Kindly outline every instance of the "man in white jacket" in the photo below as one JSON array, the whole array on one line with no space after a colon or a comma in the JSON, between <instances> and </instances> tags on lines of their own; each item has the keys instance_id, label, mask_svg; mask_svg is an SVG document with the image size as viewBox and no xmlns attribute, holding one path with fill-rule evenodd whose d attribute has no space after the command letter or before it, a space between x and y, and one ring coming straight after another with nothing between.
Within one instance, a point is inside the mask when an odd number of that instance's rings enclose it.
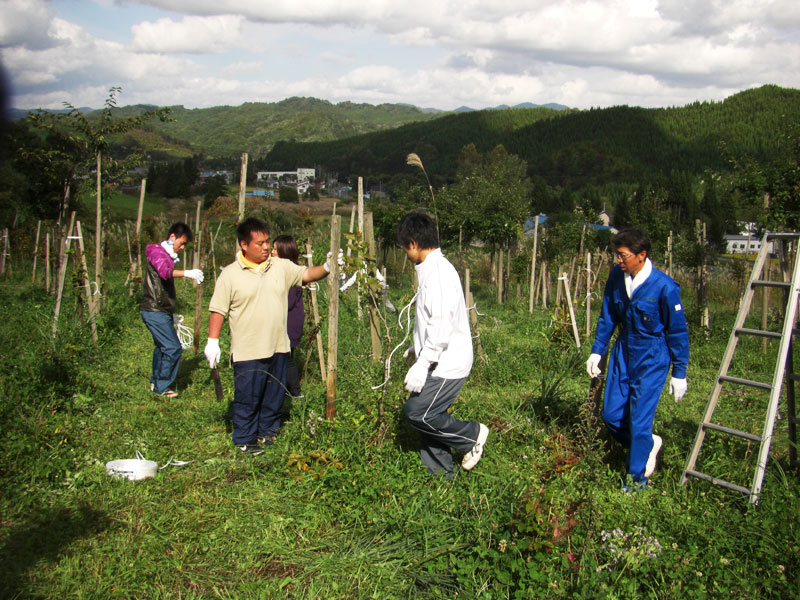
<instances>
[{"instance_id":1,"label":"man in white jacket","mask_svg":"<svg viewBox=\"0 0 800 600\"><path fill-rule=\"evenodd\" d=\"M397 228L397 239L411 261L415 263L418 280L414 334L414 348L417 359L405 377L405 386L410 395L405 405L404 413L410 425L420 433L420 458L430 473L452 477L454 468L451 449L464 453L462 469L471 470L481 458L489 432L486 426L477 422L457 420L448 413L448 409L458 396L473 363L472 342L463 292L458 272L440 251L436 227L431 218L421 212L413 212L402 218Z\"/></svg>"}]
</instances>

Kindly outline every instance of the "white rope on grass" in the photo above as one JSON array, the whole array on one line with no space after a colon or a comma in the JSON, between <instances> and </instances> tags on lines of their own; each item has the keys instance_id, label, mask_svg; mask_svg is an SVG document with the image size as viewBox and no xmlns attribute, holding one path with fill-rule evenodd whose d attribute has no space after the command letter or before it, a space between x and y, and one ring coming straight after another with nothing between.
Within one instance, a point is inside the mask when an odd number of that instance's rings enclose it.
<instances>
[{"instance_id":1,"label":"white rope on grass","mask_svg":"<svg viewBox=\"0 0 800 600\"><path fill-rule=\"evenodd\" d=\"M174 316L174 323L177 330L177 334L182 348L187 349L193 347L193 331L183 324L184 316L179 314L178 314Z\"/></svg>"}]
</instances>

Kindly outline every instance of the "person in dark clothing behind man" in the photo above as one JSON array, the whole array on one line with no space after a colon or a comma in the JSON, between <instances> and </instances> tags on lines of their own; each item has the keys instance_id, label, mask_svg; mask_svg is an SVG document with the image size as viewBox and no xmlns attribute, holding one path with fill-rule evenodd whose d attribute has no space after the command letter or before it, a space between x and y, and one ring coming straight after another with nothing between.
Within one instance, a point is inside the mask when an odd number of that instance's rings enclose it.
<instances>
[{"instance_id":1,"label":"person in dark clothing behind man","mask_svg":"<svg viewBox=\"0 0 800 600\"><path fill-rule=\"evenodd\" d=\"M176 301L174 278L179 277L191 278L199 284L203 282L203 273L201 269L179 270L174 268L179 259L178 254L183 247L192 240L192 232L186 223L174 223L169 230L167 239L159 244L146 245L146 267L143 279L143 294L140 314L145 325L151 333L155 345L152 361L152 375L150 379L150 389L153 393L173 398L178 395L171 387L177 376L181 355L181 345L173 324Z\"/></svg>"},{"instance_id":2,"label":"person in dark clothing behind man","mask_svg":"<svg viewBox=\"0 0 800 600\"><path fill-rule=\"evenodd\" d=\"M299 373L295 358L295 349L301 341L305 317L303 298L303 289L300 285L289 288L288 299L287 332L290 340L290 353L287 364L287 386L289 394L294 397L301 397L302 392L300 384ZM290 235L280 235L275 238L273 242L272 256L287 259L299 265L299 251L295 238Z\"/></svg>"}]
</instances>

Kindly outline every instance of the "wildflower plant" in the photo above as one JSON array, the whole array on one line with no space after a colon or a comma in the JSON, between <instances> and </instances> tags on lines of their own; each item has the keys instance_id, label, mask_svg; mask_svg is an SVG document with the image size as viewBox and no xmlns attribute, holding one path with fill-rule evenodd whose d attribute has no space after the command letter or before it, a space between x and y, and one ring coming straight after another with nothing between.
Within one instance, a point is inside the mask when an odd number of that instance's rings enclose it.
<instances>
[{"instance_id":1,"label":"wildflower plant","mask_svg":"<svg viewBox=\"0 0 800 600\"><path fill-rule=\"evenodd\" d=\"M648 560L658 558L663 549L657 538L647 535L641 526L637 526L630 532L625 532L621 529L617 528L610 532L603 530L601 533L602 545L600 550L606 561L597 567L597 571L612 570L618 565L622 564L622 571L620 575L627 569L634 570Z\"/></svg>"}]
</instances>

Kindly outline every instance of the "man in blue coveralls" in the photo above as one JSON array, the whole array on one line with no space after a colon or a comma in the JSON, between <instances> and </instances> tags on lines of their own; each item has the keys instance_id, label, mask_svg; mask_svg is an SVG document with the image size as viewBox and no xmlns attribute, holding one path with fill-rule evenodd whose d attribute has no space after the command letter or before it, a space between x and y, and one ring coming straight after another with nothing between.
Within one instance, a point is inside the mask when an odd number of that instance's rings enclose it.
<instances>
[{"instance_id":1,"label":"man in blue coveralls","mask_svg":"<svg viewBox=\"0 0 800 600\"><path fill-rule=\"evenodd\" d=\"M618 264L611 271L605 287L602 309L591 354L587 362L587 371L591 377L599 376L601 355L606 354L614 328L619 327L619 335L610 357L602 417L612 436L627 449L626 469L636 487L645 487L656 465L656 458L663 440L651 431L657 405L672 363L672 376L669 389L678 403L687 391L686 373L689 356L689 337L678 284L664 273L654 268L649 258L651 242L645 232L635 229L627 229L619 232L612 238Z\"/></svg>"}]
</instances>

